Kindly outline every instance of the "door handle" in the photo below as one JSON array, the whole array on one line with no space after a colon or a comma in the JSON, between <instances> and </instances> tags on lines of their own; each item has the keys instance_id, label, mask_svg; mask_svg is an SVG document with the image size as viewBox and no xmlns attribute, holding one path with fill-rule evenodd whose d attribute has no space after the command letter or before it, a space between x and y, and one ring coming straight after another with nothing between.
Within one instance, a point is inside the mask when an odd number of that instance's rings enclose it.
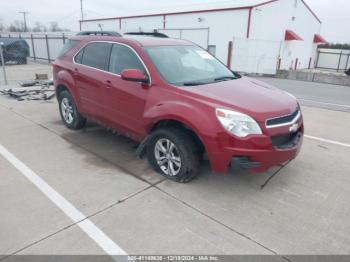
<instances>
[{"instance_id":1,"label":"door handle","mask_svg":"<svg viewBox=\"0 0 350 262\"><path fill-rule=\"evenodd\" d=\"M79 71L77 68L74 68L74 75L78 75Z\"/></svg>"},{"instance_id":2,"label":"door handle","mask_svg":"<svg viewBox=\"0 0 350 262\"><path fill-rule=\"evenodd\" d=\"M110 80L106 80L106 87L109 88L113 85L112 84Z\"/></svg>"}]
</instances>

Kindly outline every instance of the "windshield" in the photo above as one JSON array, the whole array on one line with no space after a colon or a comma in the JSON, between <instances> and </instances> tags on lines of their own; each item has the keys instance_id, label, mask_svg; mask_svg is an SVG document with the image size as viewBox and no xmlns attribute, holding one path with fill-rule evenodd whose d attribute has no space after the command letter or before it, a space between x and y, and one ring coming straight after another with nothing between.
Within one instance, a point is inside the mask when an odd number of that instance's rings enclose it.
<instances>
[{"instance_id":1,"label":"windshield","mask_svg":"<svg viewBox=\"0 0 350 262\"><path fill-rule=\"evenodd\" d=\"M237 78L233 73L209 53L197 46L158 46L156 47L146 47L145 50L155 66L164 79L169 83L179 86L185 86L206 84L221 81L231 80Z\"/></svg>"}]
</instances>

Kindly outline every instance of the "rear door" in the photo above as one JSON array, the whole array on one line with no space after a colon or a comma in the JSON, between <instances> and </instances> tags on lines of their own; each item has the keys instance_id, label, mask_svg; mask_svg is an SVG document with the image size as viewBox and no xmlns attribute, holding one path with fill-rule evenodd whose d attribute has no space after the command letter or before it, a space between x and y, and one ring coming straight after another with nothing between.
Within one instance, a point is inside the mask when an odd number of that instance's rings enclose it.
<instances>
[{"instance_id":1,"label":"rear door","mask_svg":"<svg viewBox=\"0 0 350 262\"><path fill-rule=\"evenodd\" d=\"M106 90L106 108L108 121L110 125L117 129L121 129L122 131L135 138L141 138L145 133L143 126L143 117L144 109L148 93L148 87L141 83L123 80L120 75L123 70L128 69L138 69L142 71L147 75L148 75L147 71L141 59L131 47L123 44L113 44L110 57L109 70L111 74L108 80L109 86Z\"/></svg>"},{"instance_id":2,"label":"rear door","mask_svg":"<svg viewBox=\"0 0 350 262\"><path fill-rule=\"evenodd\" d=\"M75 57L75 62L74 73L77 87L81 101L82 110L88 117L100 122L104 122L105 118L105 101L104 90L106 87L106 77L110 73L106 72L108 65L110 51L112 44L105 42L93 42L86 45Z\"/></svg>"}]
</instances>

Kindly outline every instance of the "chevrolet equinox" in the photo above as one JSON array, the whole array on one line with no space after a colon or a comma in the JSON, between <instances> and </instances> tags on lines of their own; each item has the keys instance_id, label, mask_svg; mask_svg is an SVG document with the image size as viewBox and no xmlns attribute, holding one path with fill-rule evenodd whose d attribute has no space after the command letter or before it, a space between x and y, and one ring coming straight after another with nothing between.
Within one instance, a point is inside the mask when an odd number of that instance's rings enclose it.
<instances>
[{"instance_id":1,"label":"chevrolet equinox","mask_svg":"<svg viewBox=\"0 0 350 262\"><path fill-rule=\"evenodd\" d=\"M230 169L247 169L253 172L262 172L273 166L281 164L295 158L301 147L304 129L301 111L298 103L292 95L257 80L242 76L230 70L216 58L200 47L190 42L167 38L96 35L78 35L70 38L53 64L54 82L61 118L68 128L77 130L83 128L87 119L91 120L140 142L140 146L137 151L139 155L146 155L151 166L162 175L177 182L187 182L197 175L202 157L208 158L213 172L226 172Z\"/></svg>"}]
</instances>

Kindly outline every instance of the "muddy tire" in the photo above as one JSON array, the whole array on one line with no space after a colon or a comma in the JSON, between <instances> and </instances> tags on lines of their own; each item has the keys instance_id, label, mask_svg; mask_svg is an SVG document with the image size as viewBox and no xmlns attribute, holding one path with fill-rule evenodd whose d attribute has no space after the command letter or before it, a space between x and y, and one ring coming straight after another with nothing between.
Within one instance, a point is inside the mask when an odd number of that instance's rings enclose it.
<instances>
[{"instance_id":1,"label":"muddy tire","mask_svg":"<svg viewBox=\"0 0 350 262\"><path fill-rule=\"evenodd\" d=\"M153 169L165 177L174 181L184 183L188 182L198 175L199 170L200 158L199 159L198 149L195 142L189 133L183 129L175 127L170 127L168 128L162 128L158 129L153 132L147 145L147 154L148 160Z\"/></svg>"},{"instance_id":2,"label":"muddy tire","mask_svg":"<svg viewBox=\"0 0 350 262\"><path fill-rule=\"evenodd\" d=\"M62 120L67 127L71 129L76 130L82 129L85 125L87 120L83 117L81 115L78 111L75 103L73 98L70 93L66 90L65 90L61 92L60 91L58 99L60 115Z\"/></svg>"}]
</instances>

